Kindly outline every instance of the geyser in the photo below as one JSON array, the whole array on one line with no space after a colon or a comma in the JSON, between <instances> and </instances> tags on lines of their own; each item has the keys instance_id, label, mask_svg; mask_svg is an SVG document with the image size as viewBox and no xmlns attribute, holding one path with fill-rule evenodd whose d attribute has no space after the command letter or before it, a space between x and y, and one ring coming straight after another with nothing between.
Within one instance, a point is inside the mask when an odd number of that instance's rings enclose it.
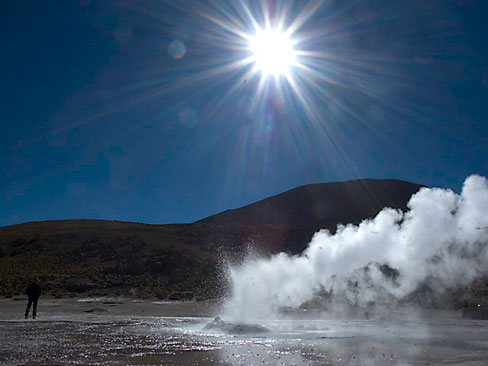
<instances>
[{"instance_id":1,"label":"geyser","mask_svg":"<svg viewBox=\"0 0 488 366\"><path fill-rule=\"evenodd\" d=\"M410 198L407 212L385 208L373 219L363 221L360 225L339 225L335 235L324 229L316 233L302 255L292 256L283 253L267 258L248 259L242 264L228 268L232 289L231 295L224 305L223 314L226 318L241 322L270 317L283 307L297 307L313 298L317 293L324 292L343 299L352 304L361 305L373 302L399 300L410 294L428 280L435 285L437 291L469 284L475 279L488 273L488 180L476 174L466 178L460 196L448 189L424 188Z\"/></svg>"}]
</instances>

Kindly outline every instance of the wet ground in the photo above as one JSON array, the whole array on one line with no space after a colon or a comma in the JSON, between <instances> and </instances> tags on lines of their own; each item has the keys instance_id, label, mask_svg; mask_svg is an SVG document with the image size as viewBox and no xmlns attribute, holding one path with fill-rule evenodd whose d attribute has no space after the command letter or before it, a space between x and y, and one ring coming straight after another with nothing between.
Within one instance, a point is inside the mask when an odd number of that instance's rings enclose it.
<instances>
[{"instance_id":1,"label":"wet ground","mask_svg":"<svg viewBox=\"0 0 488 366\"><path fill-rule=\"evenodd\" d=\"M488 365L488 321L462 320L458 312L433 311L421 314L401 311L373 316L369 319L345 318L326 319L324 314L294 314L292 318L260 322L272 331L266 334L232 335L203 329L215 313L216 303L164 303L147 301L139 302L118 299L44 300L39 303L38 319L23 320L24 302L5 299L0 301L0 365L300 365Z\"/></svg>"}]
</instances>

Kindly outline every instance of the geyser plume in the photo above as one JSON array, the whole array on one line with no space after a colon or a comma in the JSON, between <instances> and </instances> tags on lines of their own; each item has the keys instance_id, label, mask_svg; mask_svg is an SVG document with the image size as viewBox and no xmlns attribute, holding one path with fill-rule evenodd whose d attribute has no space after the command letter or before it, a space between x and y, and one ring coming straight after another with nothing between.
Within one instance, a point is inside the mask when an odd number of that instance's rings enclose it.
<instances>
[{"instance_id":1,"label":"geyser plume","mask_svg":"<svg viewBox=\"0 0 488 366\"><path fill-rule=\"evenodd\" d=\"M321 230L315 234L307 248L301 255L291 256L283 253L267 258L250 259L238 266L232 266L228 269L233 293L224 306L224 315L234 320L243 321L269 317L282 307L297 307L313 298L319 293L328 293L358 305L367 304L373 301L388 301L401 299L410 294L427 281L434 283L439 291L469 284L476 278L488 274L488 180L482 176L474 175L466 178L460 196L448 189L423 188L411 197L406 213L386 207L373 219L363 221L360 225L340 225L333 236L328 230Z\"/></svg>"}]
</instances>

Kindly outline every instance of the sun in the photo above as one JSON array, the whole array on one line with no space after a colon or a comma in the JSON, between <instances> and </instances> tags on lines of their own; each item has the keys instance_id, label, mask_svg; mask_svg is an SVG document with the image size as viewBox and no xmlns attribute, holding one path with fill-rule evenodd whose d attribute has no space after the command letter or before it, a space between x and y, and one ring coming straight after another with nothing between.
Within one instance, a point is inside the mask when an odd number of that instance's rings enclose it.
<instances>
[{"instance_id":1,"label":"sun","mask_svg":"<svg viewBox=\"0 0 488 366\"><path fill-rule=\"evenodd\" d=\"M279 77L283 75L288 77L290 72L290 68L297 63L296 56L296 52L294 48L295 43L286 32L276 29L267 28L265 29L257 29L256 33L248 37L249 45L249 49L252 54L250 61L254 63L254 67L255 71L260 71L264 77L271 76Z\"/></svg>"}]
</instances>

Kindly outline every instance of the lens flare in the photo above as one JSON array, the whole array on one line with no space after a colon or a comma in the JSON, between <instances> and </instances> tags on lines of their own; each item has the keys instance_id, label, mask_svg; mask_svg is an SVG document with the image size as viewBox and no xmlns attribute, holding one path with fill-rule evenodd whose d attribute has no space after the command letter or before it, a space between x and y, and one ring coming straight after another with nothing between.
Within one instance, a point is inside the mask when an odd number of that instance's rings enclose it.
<instances>
[{"instance_id":1,"label":"lens flare","mask_svg":"<svg viewBox=\"0 0 488 366\"><path fill-rule=\"evenodd\" d=\"M289 75L290 67L296 64L296 52L294 49L294 42L289 38L289 34L278 29L258 29L256 33L249 37L249 47L252 54L251 61L255 63L255 71L261 71L265 76L272 75L276 76L285 75Z\"/></svg>"},{"instance_id":2,"label":"lens flare","mask_svg":"<svg viewBox=\"0 0 488 366\"><path fill-rule=\"evenodd\" d=\"M413 103L414 95L424 95L416 71L436 60L407 42L409 34L418 34L417 28L407 29L402 24L417 24L418 9L405 14L403 5L392 2L391 11L377 9L368 2L355 1L349 2L317 0L282 0L176 1L162 0L148 7L127 5L140 21L131 46L141 54L139 72L125 72L123 89L106 93L102 110L86 108L86 115L59 131L94 123L121 110L135 109L143 106L175 105L175 115L171 116L162 108L152 115L155 126L171 117L179 121L179 125L194 129L195 139L219 125L219 132L212 143L191 145L192 152L199 154L211 145L218 145L240 164L227 165L229 179L239 185L250 173L265 182L282 166L304 166L316 172L334 171L344 180L363 175L365 161L349 158L360 156L375 162L376 155L362 154L373 139L381 146L397 147L381 128L390 120L440 121L444 112L436 107ZM425 13L432 14L431 5L425 5ZM170 24L175 25L169 35L166 27ZM439 24L439 32L450 30ZM394 25L395 32L385 32ZM236 190L235 186L228 184L229 189Z\"/></svg>"}]
</instances>

